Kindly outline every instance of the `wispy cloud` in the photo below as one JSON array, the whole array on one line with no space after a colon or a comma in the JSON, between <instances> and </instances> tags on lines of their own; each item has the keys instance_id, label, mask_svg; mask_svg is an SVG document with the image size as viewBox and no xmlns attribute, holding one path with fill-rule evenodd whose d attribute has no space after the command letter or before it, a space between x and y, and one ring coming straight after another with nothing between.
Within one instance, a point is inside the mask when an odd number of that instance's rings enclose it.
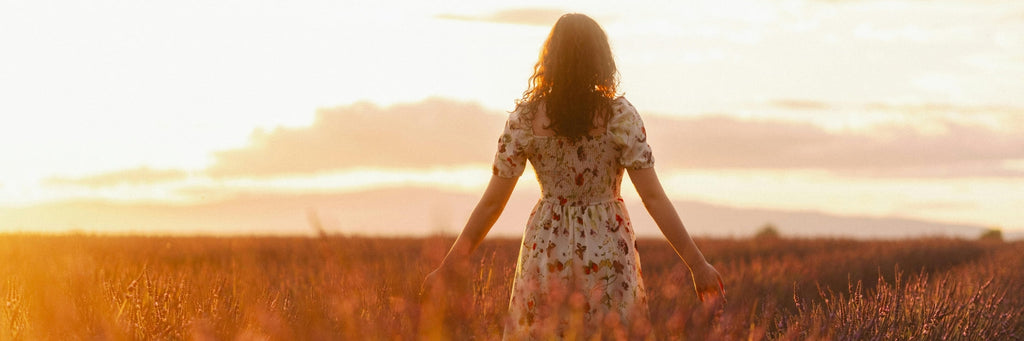
<instances>
[{"instance_id":1,"label":"wispy cloud","mask_svg":"<svg viewBox=\"0 0 1024 341\"><path fill-rule=\"evenodd\" d=\"M182 170L170 169L153 169L146 167L140 167L138 168L121 170L82 177L59 177L61 176L50 177L43 180L43 184L54 186L82 186L95 188L122 185L141 185L166 182L185 179L189 176L188 172Z\"/></svg>"},{"instance_id":2,"label":"wispy cloud","mask_svg":"<svg viewBox=\"0 0 1024 341\"><path fill-rule=\"evenodd\" d=\"M443 14L436 15L437 18L453 20L475 21L536 26L550 26L554 24L561 15L565 13L564 10L552 8L516 8L502 10L484 15Z\"/></svg>"},{"instance_id":3,"label":"wispy cloud","mask_svg":"<svg viewBox=\"0 0 1024 341\"><path fill-rule=\"evenodd\" d=\"M800 99L779 99L768 102L771 105L782 109L797 110L826 110L832 107L829 104L819 101Z\"/></svg>"}]
</instances>

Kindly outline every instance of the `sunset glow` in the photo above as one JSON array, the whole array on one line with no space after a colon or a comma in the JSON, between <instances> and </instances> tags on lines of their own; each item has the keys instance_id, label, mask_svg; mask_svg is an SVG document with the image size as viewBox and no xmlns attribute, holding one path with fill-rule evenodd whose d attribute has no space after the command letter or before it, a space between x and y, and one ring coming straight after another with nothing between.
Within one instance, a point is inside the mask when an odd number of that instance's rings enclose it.
<instances>
[{"instance_id":1,"label":"sunset glow","mask_svg":"<svg viewBox=\"0 0 1024 341\"><path fill-rule=\"evenodd\" d=\"M397 233L425 234L441 226L452 229L463 223L473 202L440 201L361 212L336 208L335 196L380 192L381 203L402 197L403 189L431 199L430 191L478 196L489 181L491 157L506 114L521 95L550 25L565 11L592 15L607 30L621 75L621 89L644 117L661 179L673 199L744 209L822 212L842 216L887 217L972 226L996 226L1024 233L1024 95L1024 3L1017 1L806 1L774 2L601 2L527 3L456 2L442 7L414 1L382 1L357 5L327 1L260 3L6 2L0 5L0 172L0 231L127 231L112 213L56 211L68 202L109 205L141 221L153 220L152 228L134 227L133 232L173 233L178 215L156 216L151 207L190 207L208 217L209 225L183 229L199 233L240 232L309 233L303 210L313 206L338 221L393 217ZM298 210L246 231L243 214L218 216L214 207L256 197ZM516 198L536 198L537 185L529 168L517 187ZM339 224L336 232L385 234L351 225ZM520 227L517 215L498 222ZM622 194L637 200L627 180Z\"/></svg>"}]
</instances>

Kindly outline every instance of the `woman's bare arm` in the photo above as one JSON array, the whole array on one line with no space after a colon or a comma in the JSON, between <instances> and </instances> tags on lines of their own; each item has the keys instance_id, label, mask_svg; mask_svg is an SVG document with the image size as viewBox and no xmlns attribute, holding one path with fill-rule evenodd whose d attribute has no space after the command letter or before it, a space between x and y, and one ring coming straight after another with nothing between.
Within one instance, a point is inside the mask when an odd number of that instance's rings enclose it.
<instances>
[{"instance_id":1,"label":"woman's bare arm","mask_svg":"<svg viewBox=\"0 0 1024 341\"><path fill-rule=\"evenodd\" d=\"M467 260L469 255L477 248L498 218L502 212L519 178L505 178L493 175L484 193L474 209L463 230L443 260L440 268L448 267Z\"/></svg>"},{"instance_id":2,"label":"woman's bare arm","mask_svg":"<svg viewBox=\"0 0 1024 341\"><path fill-rule=\"evenodd\" d=\"M719 274L707 261L686 230L670 200L665 193L653 167L628 171L629 176L648 211L671 245L691 270L698 297L703 300L705 294L714 293L721 294L724 298L724 287Z\"/></svg>"}]
</instances>

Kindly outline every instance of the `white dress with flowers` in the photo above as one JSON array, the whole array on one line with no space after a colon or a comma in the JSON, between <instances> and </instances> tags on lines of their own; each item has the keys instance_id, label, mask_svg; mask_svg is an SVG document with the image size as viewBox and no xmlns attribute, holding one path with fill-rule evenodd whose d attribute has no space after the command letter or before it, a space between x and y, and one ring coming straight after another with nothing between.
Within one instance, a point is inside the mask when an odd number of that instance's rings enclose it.
<instances>
[{"instance_id":1,"label":"white dress with flowers","mask_svg":"<svg viewBox=\"0 0 1024 341\"><path fill-rule=\"evenodd\" d=\"M642 121L634 108L625 98L619 97L613 103L613 113L605 133L576 140L559 136L537 136L533 134L532 115L522 105L511 113L499 141L493 172L499 177L514 178L522 175L527 159L533 165L542 189L542 197L534 207L524 233L509 305L509 314L505 327L505 339L533 339L564 338L616 330L627 332L647 322L647 304L633 229L619 191L625 168L636 169L653 167L653 159Z\"/></svg>"}]
</instances>

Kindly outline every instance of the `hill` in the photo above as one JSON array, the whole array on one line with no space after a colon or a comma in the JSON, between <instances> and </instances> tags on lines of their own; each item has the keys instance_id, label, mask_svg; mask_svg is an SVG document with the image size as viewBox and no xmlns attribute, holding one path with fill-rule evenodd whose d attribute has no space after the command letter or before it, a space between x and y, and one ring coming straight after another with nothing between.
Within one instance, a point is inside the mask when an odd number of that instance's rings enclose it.
<instances>
[{"instance_id":1,"label":"hill","mask_svg":"<svg viewBox=\"0 0 1024 341\"><path fill-rule=\"evenodd\" d=\"M479 194L406 187L345 193L308 194L250 193L219 200L211 200L190 204L149 203L144 204L91 200L68 201L0 210L0 231L84 231L105 233L184 234L230 234L308 235L314 233L309 220L314 217L330 233L373 235L406 235L457 234L478 199ZM687 227L693 235L715 237L748 237L766 223L773 223L783 236L798 237L909 238L931 236L976 238L985 227L975 225L942 223L896 217L844 216L820 212L731 207L690 201L675 201L676 206ZM518 237L538 196L535 190L525 189L516 192L492 231L493 235ZM638 199L625 199L639 236L657 236L661 234ZM1006 239L1022 239L1024 234L1008 232Z\"/></svg>"}]
</instances>

